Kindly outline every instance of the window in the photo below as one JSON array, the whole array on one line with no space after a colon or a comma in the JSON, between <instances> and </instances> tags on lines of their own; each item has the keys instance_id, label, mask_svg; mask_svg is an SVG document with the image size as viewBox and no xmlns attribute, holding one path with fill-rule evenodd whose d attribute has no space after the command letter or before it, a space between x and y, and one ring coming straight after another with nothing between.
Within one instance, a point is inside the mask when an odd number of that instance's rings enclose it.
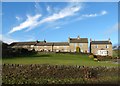
<instances>
[{"instance_id":1,"label":"window","mask_svg":"<svg viewBox=\"0 0 120 86\"><path fill-rule=\"evenodd\" d=\"M82 47L83 45L84 44L80 43L79 46Z\"/></svg>"},{"instance_id":2,"label":"window","mask_svg":"<svg viewBox=\"0 0 120 86\"><path fill-rule=\"evenodd\" d=\"M34 47L34 45L31 45L31 47Z\"/></svg>"},{"instance_id":3,"label":"window","mask_svg":"<svg viewBox=\"0 0 120 86\"><path fill-rule=\"evenodd\" d=\"M109 45L106 45L106 48L109 48Z\"/></svg>"},{"instance_id":4,"label":"window","mask_svg":"<svg viewBox=\"0 0 120 86\"><path fill-rule=\"evenodd\" d=\"M75 49L77 45L75 42L74 45Z\"/></svg>"},{"instance_id":5,"label":"window","mask_svg":"<svg viewBox=\"0 0 120 86\"><path fill-rule=\"evenodd\" d=\"M107 50L107 54L108 56L108 52Z\"/></svg>"},{"instance_id":6,"label":"window","mask_svg":"<svg viewBox=\"0 0 120 86\"><path fill-rule=\"evenodd\" d=\"M64 46L64 49L66 49L66 46Z\"/></svg>"},{"instance_id":7,"label":"window","mask_svg":"<svg viewBox=\"0 0 120 86\"><path fill-rule=\"evenodd\" d=\"M59 46L56 47L59 48Z\"/></svg>"},{"instance_id":8,"label":"window","mask_svg":"<svg viewBox=\"0 0 120 86\"><path fill-rule=\"evenodd\" d=\"M98 45L95 45L95 48L98 48Z\"/></svg>"},{"instance_id":9,"label":"window","mask_svg":"<svg viewBox=\"0 0 120 86\"><path fill-rule=\"evenodd\" d=\"M81 51L82 52L83 52L82 48Z\"/></svg>"}]
</instances>

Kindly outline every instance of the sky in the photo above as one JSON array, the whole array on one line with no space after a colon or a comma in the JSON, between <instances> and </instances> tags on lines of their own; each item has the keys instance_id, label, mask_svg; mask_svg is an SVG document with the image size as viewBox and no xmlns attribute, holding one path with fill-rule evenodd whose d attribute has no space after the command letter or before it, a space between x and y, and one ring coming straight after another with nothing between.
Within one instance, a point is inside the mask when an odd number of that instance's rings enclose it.
<instances>
[{"instance_id":1,"label":"sky","mask_svg":"<svg viewBox=\"0 0 120 86\"><path fill-rule=\"evenodd\" d=\"M2 32L0 35L0 39L1 37L3 41L7 43L11 43L17 41L34 41L38 40L41 41L45 40L48 42L66 42L68 41L68 37L75 38L79 35L82 38L88 38L89 42L91 37L92 40L107 40L110 38L113 44L117 44L118 42L118 3L116 2L3 2L2 5L2 13L0 14L2 17Z\"/></svg>"}]
</instances>

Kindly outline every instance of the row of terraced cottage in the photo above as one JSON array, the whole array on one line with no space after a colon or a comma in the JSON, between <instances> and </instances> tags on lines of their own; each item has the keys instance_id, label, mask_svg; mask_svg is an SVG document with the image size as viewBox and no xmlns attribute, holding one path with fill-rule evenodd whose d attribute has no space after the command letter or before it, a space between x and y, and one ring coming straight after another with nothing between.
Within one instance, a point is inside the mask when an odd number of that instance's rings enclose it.
<instances>
[{"instance_id":1,"label":"row of terraced cottage","mask_svg":"<svg viewBox=\"0 0 120 86\"><path fill-rule=\"evenodd\" d=\"M112 44L110 40L111 39L109 39L105 41L92 41L92 39L90 39L90 49L88 49L88 38L80 38L79 36L76 38L70 38L69 36L68 41L69 42L46 42L45 40L43 41L26 42L14 42L10 44L10 47L15 48L26 48L29 50L35 49L33 50L38 51L55 52L76 52L76 50L80 50L78 51L84 53L89 53L89 51L95 55L100 55L105 56L107 55L112 56Z\"/></svg>"}]
</instances>

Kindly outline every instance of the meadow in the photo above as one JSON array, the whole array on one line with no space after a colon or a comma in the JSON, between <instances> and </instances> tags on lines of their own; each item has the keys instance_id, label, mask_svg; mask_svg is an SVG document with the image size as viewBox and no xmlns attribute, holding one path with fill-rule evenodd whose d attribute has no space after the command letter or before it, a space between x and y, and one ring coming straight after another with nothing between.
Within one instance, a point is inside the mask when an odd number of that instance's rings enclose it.
<instances>
[{"instance_id":1,"label":"meadow","mask_svg":"<svg viewBox=\"0 0 120 86\"><path fill-rule=\"evenodd\" d=\"M4 63L7 64L43 64L58 65L77 65L84 66L82 65L87 66L106 66L110 67L114 66L118 66L119 65L111 61L95 61L92 59L90 59L88 55L84 54L71 54L65 53L67 54L59 53L38 53L38 54L27 56L18 57L4 58L2 60L3 65Z\"/></svg>"},{"instance_id":2,"label":"meadow","mask_svg":"<svg viewBox=\"0 0 120 86\"><path fill-rule=\"evenodd\" d=\"M3 58L2 61L2 68L3 66L2 73L2 78L3 84L103 84L107 83L112 84L118 84L118 64L112 61L96 61L92 60L95 58L89 58L89 55L85 54L69 53L46 53L41 52L36 54L30 55L26 55L15 57Z\"/></svg>"}]
</instances>

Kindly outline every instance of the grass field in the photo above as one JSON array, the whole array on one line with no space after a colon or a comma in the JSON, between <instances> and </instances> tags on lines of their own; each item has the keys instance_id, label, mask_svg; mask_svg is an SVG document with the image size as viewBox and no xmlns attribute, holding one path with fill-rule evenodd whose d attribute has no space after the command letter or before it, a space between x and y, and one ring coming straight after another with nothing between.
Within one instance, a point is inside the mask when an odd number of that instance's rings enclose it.
<instances>
[{"instance_id":1,"label":"grass field","mask_svg":"<svg viewBox=\"0 0 120 86\"><path fill-rule=\"evenodd\" d=\"M116 57L120 56L120 50L113 50L113 57Z\"/></svg>"},{"instance_id":2,"label":"grass field","mask_svg":"<svg viewBox=\"0 0 120 86\"><path fill-rule=\"evenodd\" d=\"M95 60L89 58L88 55L71 54L59 54L61 53L57 54L53 54L41 53L42 54L38 54L30 56L21 57L7 58L2 59L2 63L15 64L44 64L59 65L74 65L89 66L110 66L108 67L113 66L117 66L119 65L112 62L100 61L101 62L93 61Z\"/></svg>"}]
</instances>

